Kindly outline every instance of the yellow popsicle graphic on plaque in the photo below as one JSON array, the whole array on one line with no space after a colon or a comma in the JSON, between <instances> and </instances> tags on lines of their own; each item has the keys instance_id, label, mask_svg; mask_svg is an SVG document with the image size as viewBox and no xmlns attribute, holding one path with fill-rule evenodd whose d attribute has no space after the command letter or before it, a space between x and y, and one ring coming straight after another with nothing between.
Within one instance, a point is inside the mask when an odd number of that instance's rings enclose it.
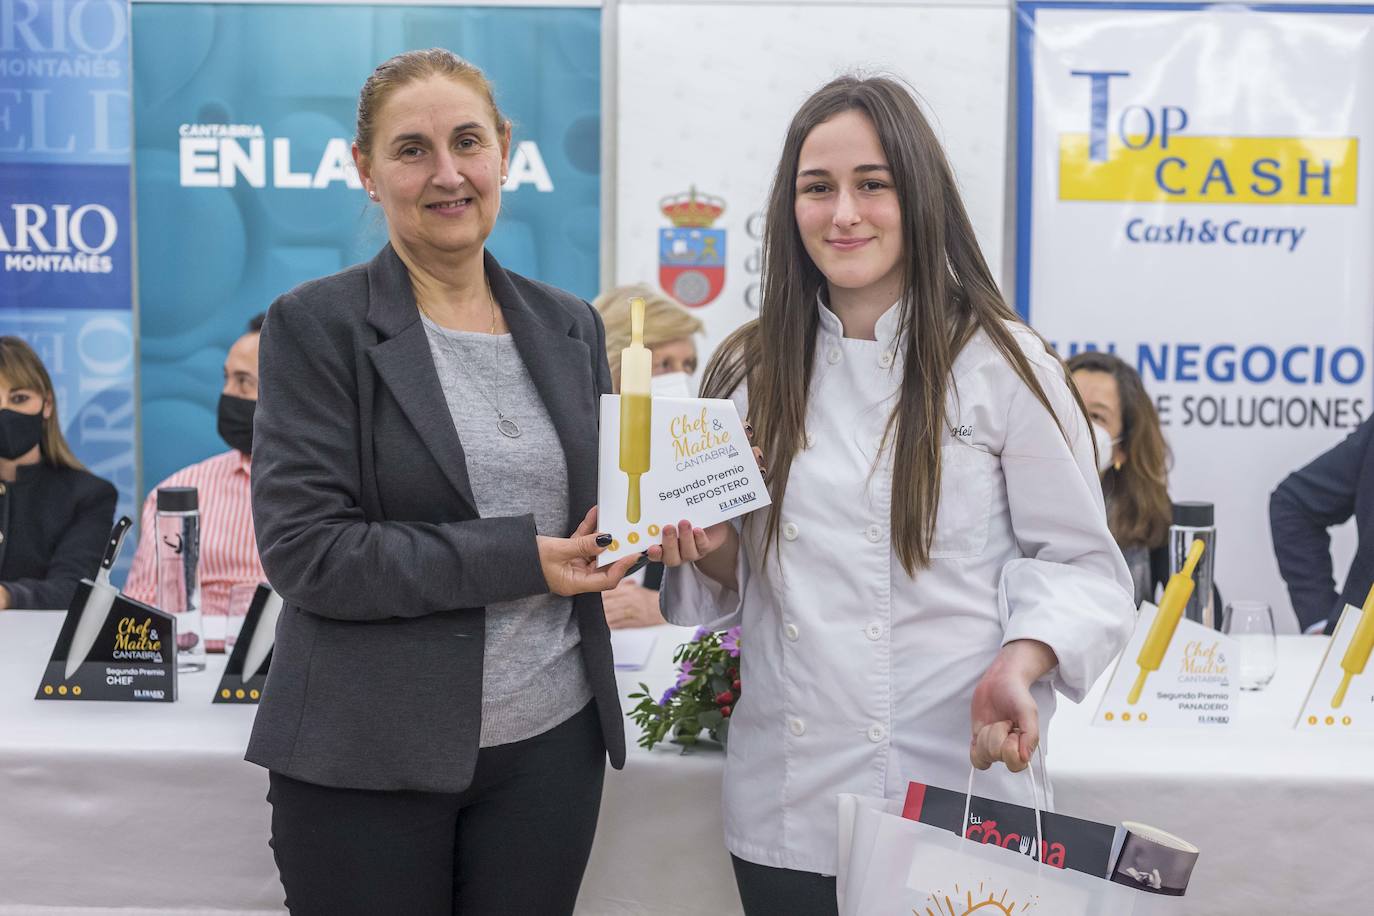
<instances>
[{"instance_id":1,"label":"yellow popsicle graphic on plaque","mask_svg":"<svg viewBox=\"0 0 1374 916\"><path fill-rule=\"evenodd\" d=\"M1204 542L1199 539L1193 541L1183 568L1172 576L1168 582L1152 625L1138 656L1139 673L1127 699L1128 704L1135 705L1139 700L1147 678L1151 672L1159 670L1195 585L1192 576L1205 548Z\"/></svg>"},{"instance_id":2,"label":"yellow popsicle graphic on plaque","mask_svg":"<svg viewBox=\"0 0 1374 916\"><path fill-rule=\"evenodd\" d=\"M627 554L640 553L661 542L664 529L683 521L705 528L769 506L769 494L758 465L753 459L736 405L731 399L666 396L654 396L652 378L653 357L645 342L650 310L643 298L630 298L630 342L621 352L619 394L601 394L599 412L597 488L601 531L612 536L611 544L598 555L597 566L604 566Z\"/></svg>"},{"instance_id":3,"label":"yellow popsicle graphic on plaque","mask_svg":"<svg viewBox=\"0 0 1374 916\"><path fill-rule=\"evenodd\" d=\"M641 516L640 477L649 471L651 462L652 398L651 392L652 360L651 353L644 345L645 301L636 296L631 302L632 337L630 346L622 350L621 356L619 468L628 476L628 489L626 505L626 520L637 525Z\"/></svg>"},{"instance_id":4,"label":"yellow popsicle graphic on plaque","mask_svg":"<svg viewBox=\"0 0 1374 916\"><path fill-rule=\"evenodd\" d=\"M1332 708L1340 708L1344 703L1348 689L1353 678L1363 674L1374 648L1374 587L1372 587L1362 607L1362 615L1351 641L1342 658L1341 667L1344 673L1340 685L1331 702Z\"/></svg>"}]
</instances>

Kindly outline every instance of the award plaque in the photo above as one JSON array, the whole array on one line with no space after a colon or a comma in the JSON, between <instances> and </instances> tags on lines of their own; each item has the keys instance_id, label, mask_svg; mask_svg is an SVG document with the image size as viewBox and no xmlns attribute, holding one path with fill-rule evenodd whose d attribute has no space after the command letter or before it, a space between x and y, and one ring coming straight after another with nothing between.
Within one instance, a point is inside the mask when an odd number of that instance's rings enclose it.
<instances>
[{"instance_id":1,"label":"award plaque","mask_svg":"<svg viewBox=\"0 0 1374 916\"><path fill-rule=\"evenodd\" d=\"M282 598L266 584L258 586L243 623L240 633L213 698L213 703L256 704L260 699L270 665L277 621L282 608Z\"/></svg>"},{"instance_id":2,"label":"award plaque","mask_svg":"<svg viewBox=\"0 0 1374 916\"><path fill-rule=\"evenodd\" d=\"M102 595L102 587L88 580L81 580L34 699L43 700L85 700L174 702L177 695L174 617L121 595ZM82 631L91 633L89 645L82 636Z\"/></svg>"},{"instance_id":3,"label":"award plaque","mask_svg":"<svg viewBox=\"0 0 1374 916\"><path fill-rule=\"evenodd\" d=\"M83 700L175 702L177 687L175 618L123 595L109 583L109 574L132 522L128 517L121 517L114 527L96 578L79 582L34 699L42 700Z\"/></svg>"}]
</instances>

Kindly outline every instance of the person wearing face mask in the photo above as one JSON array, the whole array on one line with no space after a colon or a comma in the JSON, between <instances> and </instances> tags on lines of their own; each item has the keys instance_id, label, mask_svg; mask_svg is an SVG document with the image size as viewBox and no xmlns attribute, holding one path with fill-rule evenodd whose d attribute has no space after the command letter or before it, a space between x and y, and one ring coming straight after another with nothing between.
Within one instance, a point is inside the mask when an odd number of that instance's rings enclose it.
<instances>
[{"instance_id":1,"label":"person wearing face mask","mask_svg":"<svg viewBox=\"0 0 1374 916\"><path fill-rule=\"evenodd\" d=\"M1136 370L1112 353L1089 351L1077 354L1067 361L1073 380L1087 408L1096 440L1098 464L1106 507L1108 525L1131 570L1135 602L1154 601L1156 588L1168 581L1167 537L1173 511L1167 487L1170 455L1155 408Z\"/></svg>"},{"instance_id":2,"label":"person wearing face mask","mask_svg":"<svg viewBox=\"0 0 1374 916\"><path fill-rule=\"evenodd\" d=\"M18 337L0 336L0 609L60 610L67 609L80 579L96 575L113 522L118 493L110 483L88 472L72 452L61 432L54 389L46 368L31 347Z\"/></svg>"},{"instance_id":3,"label":"person wearing face mask","mask_svg":"<svg viewBox=\"0 0 1374 916\"><path fill-rule=\"evenodd\" d=\"M647 552L666 564L661 603L670 622L714 628L742 625L741 692L732 709L723 793L726 839L746 915L836 913L837 793L902 799L910 779L948 787L965 786L971 766L991 770L977 779L978 794L1024 803L1030 788L1025 769L1055 709L1057 692L1079 702L1125 644L1132 625L1131 578L1107 525L1087 415L1056 353L1007 306L983 257L940 141L908 88L889 78L840 77L803 102L788 128L766 208L759 317L725 340L705 372L703 395L732 398L752 426L773 505L736 521L697 529L684 520L663 519L663 542Z\"/></svg>"},{"instance_id":4,"label":"person wearing face mask","mask_svg":"<svg viewBox=\"0 0 1374 916\"><path fill-rule=\"evenodd\" d=\"M246 606L230 607L236 585L250 588L266 581L257 549L251 507L253 424L258 394L258 347L265 313L251 319L245 331L231 347L224 362L224 382L217 408L217 429L229 450L177 471L149 490L142 509L140 537L123 592L136 600L156 606L156 546L155 542L156 490L165 487L196 487L201 518L200 575L202 611L208 617L245 613ZM224 640L207 638L207 651L224 651Z\"/></svg>"},{"instance_id":5,"label":"person wearing face mask","mask_svg":"<svg viewBox=\"0 0 1374 916\"><path fill-rule=\"evenodd\" d=\"M659 397L695 397L693 377L697 369L697 351L695 337L704 330L702 322L688 310L649 284L632 284L604 292L593 304L600 313L606 327L606 348L613 383L618 393L621 353L631 342L631 319L630 300L637 297L645 300L644 344L652 352L652 395ZM659 588L663 574L663 564L651 561L644 569L641 582L629 577L603 596L607 621L612 629L659 625L665 622L659 604Z\"/></svg>"}]
</instances>

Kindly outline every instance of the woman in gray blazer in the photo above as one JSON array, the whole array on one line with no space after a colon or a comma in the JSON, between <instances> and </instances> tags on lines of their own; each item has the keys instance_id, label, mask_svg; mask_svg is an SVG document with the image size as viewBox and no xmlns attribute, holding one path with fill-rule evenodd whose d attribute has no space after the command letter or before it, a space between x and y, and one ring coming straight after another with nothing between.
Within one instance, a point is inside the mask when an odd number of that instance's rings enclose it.
<instances>
[{"instance_id":1,"label":"woman in gray blazer","mask_svg":"<svg viewBox=\"0 0 1374 916\"><path fill-rule=\"evenodd\" d=\"M612 389L599 316L579 298L504 270L483 248L498 213L511 133L480 70L444 50L401 54L376 68L361 92L354 155L365 189L386 215L390 242L371 262L298 287L272 304L261 337L262 392L255 418L253 508L263 568L285 600L271 670L246 757L270 770L272 845L292 914L552 914L572 911L595 829L606 757L622 767L626 746L600 592L618 584L633 557L597 571L594 560L611 539L595 530L598 396Z\"/></svg>"}]
</instances>

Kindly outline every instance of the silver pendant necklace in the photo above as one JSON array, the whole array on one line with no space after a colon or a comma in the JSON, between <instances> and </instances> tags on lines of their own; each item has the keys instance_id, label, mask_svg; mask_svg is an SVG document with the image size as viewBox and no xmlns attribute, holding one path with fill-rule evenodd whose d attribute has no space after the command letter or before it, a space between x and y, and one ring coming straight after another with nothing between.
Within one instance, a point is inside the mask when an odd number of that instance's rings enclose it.
<instances>
[{"instance_id":1,"label":"silver pendant necklace","mask_svg":"<svg viewBox=\"0 0 1374 916\"><path fill-rule=\"evenodd\" d=\"M490 395L479 385L474 385L479 393L495 411L497 416L497 429L503 436L513 439L522 436L522 430L515 420L504 413L499 402L499 393L501 382L494 370L483 374L495 384L494 395ZM436 332L442 342L441 346L447 351L456 364L462 364L462 359L440 324L420 305L421 311L439 328ZM496 310L493 295L488 282L487 288L491 322L490 333L494 340L496 333Z\"/></svg>"}]
</instances>

